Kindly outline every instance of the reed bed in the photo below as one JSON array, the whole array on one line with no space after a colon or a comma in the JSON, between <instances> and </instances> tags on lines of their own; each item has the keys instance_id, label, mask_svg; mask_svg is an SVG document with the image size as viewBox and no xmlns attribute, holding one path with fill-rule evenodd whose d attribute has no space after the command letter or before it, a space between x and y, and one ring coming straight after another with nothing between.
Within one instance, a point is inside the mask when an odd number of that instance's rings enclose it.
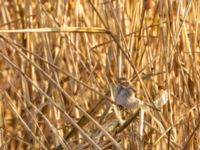
<instances>
[{"instance_id":1,"label":"reed bed","mask_svg":"<svg viewBox=\"0 0 200 150\"><path fill-rule=\"evenodd\" d=\"M200 0L187 0L183 1L175 0L95 0L56 1L40 0L16 1L0 1L0 8L0 118L0 149L47 149L53 149L57 150L66 149L72 150L93 149L152 149L195 150L200 149L200 119L199 115L200 81L199 17L200 9ZM119 108L113 100L111 89L112 82L118 83L124 80L128 81L135 91L136 97L147 103L151 104L165 93L164 99L166 103L158 109L151 106L142 118L141 108L133 109Z\"/></svg>"}]
</instances>

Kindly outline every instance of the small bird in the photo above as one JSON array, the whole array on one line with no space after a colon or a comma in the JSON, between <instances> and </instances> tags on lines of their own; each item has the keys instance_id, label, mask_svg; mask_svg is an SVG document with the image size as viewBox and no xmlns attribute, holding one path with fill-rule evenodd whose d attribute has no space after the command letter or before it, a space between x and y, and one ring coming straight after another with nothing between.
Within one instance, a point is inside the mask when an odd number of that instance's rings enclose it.
<instances>
[{"instance_id":1,"label":"small bird","mask_svg":"<svg viewBox=\"0 0 200 150\"><path fill-rule=\"evenodd\" d=\"M131 86L130 85L129 83L128 85L126 81L126 84L114 84L113 87L113 94L116 104L125 108L138 108L142 105L145 103L139 99L135 97L135 93Z\"/></svg>"},{"instance_id":2,"label":"small bird","mask_svg":"<svg viewBox=\"0 0 200 150\"><path fill-rule=\"evenodd\" d=\"M114 99L117 105L121 106L125 108L142 108L146 110L147 111L150 109L148 108L152 108L158 111L168 102L168 94L166 90L162 90L161 95L160 93L158 97L156 97L153 103L153 105L139 99L135 97L135 92L131 86L132 85L128 82L121 80L124 82L120 82L116 84L117 83L113 82L112 91Z\"/></svg>"}]
</instances>

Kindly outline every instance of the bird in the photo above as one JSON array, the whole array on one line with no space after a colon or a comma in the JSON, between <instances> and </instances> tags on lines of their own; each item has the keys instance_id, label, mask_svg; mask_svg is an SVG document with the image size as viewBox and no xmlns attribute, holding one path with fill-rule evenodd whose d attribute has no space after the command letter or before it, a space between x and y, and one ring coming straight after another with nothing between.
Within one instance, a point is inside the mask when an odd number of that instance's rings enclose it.
<instances>
[{"instance_id":1,"label":"bird","mask_svg":"<svg viewBox=\"0 0 200 150\"><path fill-rule=\"evenodd\" d=\"M147 111L150 109L148 108L152 108L158 111L168 102L168 92L165 90L163 90L159 96L155 98L154 97L153 105L149 103L145 102L145 101L140 99L135 96L135 90L131 87L131 83L129 81L122 79L117 82L113 82L112 87L112 91L113 97L115 101L116 104L123 108L129 108L127 109L134 108L141 108Z\"/></svg>"},{"instance_id":2,"label":"bird","mask_svg":"<svg viewBox=\"0 0 200 150\"><path fill-rule=\"evenodd\" d=\"M141 100L135 97L135 92L128 82L126 81L124 82L118 83L114 83L112 89L114 99L117 105L118 105L124 108L138 108L144 104L145 103Z\"/></svg>"}]
</instances>

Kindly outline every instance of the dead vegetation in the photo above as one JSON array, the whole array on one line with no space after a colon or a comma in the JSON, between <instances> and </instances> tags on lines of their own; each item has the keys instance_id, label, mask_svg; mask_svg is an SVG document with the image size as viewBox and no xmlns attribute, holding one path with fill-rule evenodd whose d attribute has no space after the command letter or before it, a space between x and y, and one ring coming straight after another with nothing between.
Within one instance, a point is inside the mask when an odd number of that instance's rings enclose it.
<instances>
[{"instance_id":1,"label":"dead vegetation","mask_svg":"<svg viewBox=\"0 0 200 150\"><path fill-rule=\"evenodd\" d=\"M85 0L67 1L29 0L19 1L1 1L0 6L0 77L0 149L72 149L76 150L85 149L167 149L180 150L185 149L195 150L200 149L200 131L199 127L200 121L199 115L200 79L199 20L200 2L196 0L187 0L183 1L175 0L147 0L143 1L133 0ZM151 105L158 99L162 98L167 101L159 110L153 106L142 117L140 109L119 109L113 99L111 92L112 83L122 83L125 78L136 92L136 97Z\"/></svg>"}]
</instances>

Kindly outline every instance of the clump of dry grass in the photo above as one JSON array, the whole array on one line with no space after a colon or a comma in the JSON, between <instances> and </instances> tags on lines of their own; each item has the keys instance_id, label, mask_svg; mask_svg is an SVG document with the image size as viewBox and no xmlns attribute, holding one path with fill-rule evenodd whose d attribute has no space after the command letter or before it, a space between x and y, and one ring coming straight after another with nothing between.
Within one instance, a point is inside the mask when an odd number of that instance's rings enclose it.
<instances>
[{"instance_id":1,"label":"clump of dry grass","mask_svg":"<svg viewBox=\"0 0 200 150\"><path fill-rule=\"evenodd\" d=\"M0 48L0 64L1 70L0 91L0 145L1 149L91 149L110 149L114 147L118 149L200 149L199 108L199 73L200 69L199 52L199 12L200 6L198 1L158 1L154 0L138 1L126 0L79 1L32 1L23 1L1 1ZM139 109L120 110L122 119L119 115L119 110L114 102L110 91L111 82L121 82L122 77L130 81L131 86L135 89L137 97L150 104L166 91L168 101L160 111L150 108L149 112L144 114L144 120Z\"/></svg>"}]
</instances>

